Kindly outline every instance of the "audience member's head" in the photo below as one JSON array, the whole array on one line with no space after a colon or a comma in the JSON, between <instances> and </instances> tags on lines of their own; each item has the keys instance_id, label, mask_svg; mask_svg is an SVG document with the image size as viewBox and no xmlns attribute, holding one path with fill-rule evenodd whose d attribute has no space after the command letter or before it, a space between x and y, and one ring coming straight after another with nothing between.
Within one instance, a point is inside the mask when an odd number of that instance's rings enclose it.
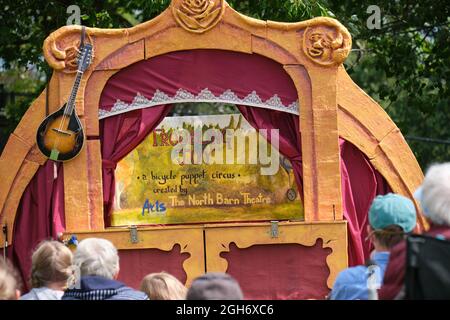
<instances>
[{"instance_id":1,"label":"audience member's head","mask_svg":"<svg viewBox=\"0 0 450 320\"><path fill-rule=\"evenodd\" d=\"M175 277L165 272L159 273L153 273L148 275L143 278L141 285L141 291L145 292L150 299L151 300L182 300L186 299L187 288Z\"/></svg>"},{"instance_id":2,"label":"audience member's head","mask_svg":"<svg viewBox=\"0 0 450 320\"><path fill-rule=\"evenodd\" d=\"M439 225L450 226L450 162L447 163L432 165L428 170L422 185L415 194L415 196L420 202L424 215L428 217L433 223Z\"/></svg>"},{"instance_id":3,"label":"audience member's head","mask_svg":"<svg viewBox=\"0 0 450 320\"><path fill-rule=\"evenodd\" d=\"M89 238L81 241L77 247L74 256L74 265L80 268L80 272L81 276L99 276L110 279L116 279L119 272L119 258L117 250L111 242L105 239L95 238Z\"/></svg>"},{"instance_id":4,"label":"audience member's head","mask_svg":"<svg viewBox=\"0 0 450 320\"><path fill-rule=\"evenodd\" d=\"M416 225L416 211L413 202L409 199L400 195L389 193L390 194L377 196L374 200L369 210L369 223L370 225L368 229L369 236L373 241L376 250L381 251L387 251L398 243L403 239L405 234L410 233Z\"/></svg>"},{"instance_id":5,"label":"audience member's head","mask_svg":"<svg viewBox=\"0 0 450 320\"><path fill-rule=\"evenodd\" d=\"M72 252L62 243L55 241L42 241L35 250L32 256L31 285L33 288L46 287L50 287L54 289L63 290L67 285L68 280L72 274Z\"/></svg>"},{"instance_id":6,"label":"audience member's head","mask_svg":"<svg viewBox=\"0 0 450 320\"><path fill-rule=\"evenodd\" d=\"M0 300L17 300L20 296L20 292L18 278L16 271L8 261L4 261L1 257L0 259Z\"/></svg>"},{"instance_id":7,"label":"audience member's head","mask_svg":"<svg viewBox=\"0 0 450 320\"><path fill-rule=\"evenodd\" d=\"M62 300L148 300L148 296L145 293L135 290L116 280L119 274L119 256L116 247L109 241L105 239L95 238L89 238L81 241L78 245L74 255L74 265L78 270L79 274L77 278L77 282L74 287L69 287L63 295Z\"/></svg>"},{"instance_id":8,"label":"audience member's head","mask_svg":"<svg viewBox=\"0 0 450 320\"><path fill-rule=\"evenodd\" d=\"M237 281L229 275L224 273L208 273L195 279L187 293L187 300L243 300L243 293Z\"/></svg>"}]
</instances>

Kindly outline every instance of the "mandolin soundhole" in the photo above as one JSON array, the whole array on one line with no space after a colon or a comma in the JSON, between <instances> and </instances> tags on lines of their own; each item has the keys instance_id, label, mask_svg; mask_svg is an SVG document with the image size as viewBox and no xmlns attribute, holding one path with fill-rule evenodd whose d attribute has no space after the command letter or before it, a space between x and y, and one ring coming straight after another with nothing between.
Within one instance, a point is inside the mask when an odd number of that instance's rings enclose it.
<instances>
[{"instance_id":1,"label":"mandolin soundhole","mask_svg":"<svg viewBox=\"0 0 450 320\"><path fill-rule=\"evenodd\" d=\"M65 154L71 152L74 148L76 144L76 136L75 132L68 130L69 118L70 117L62 116L50 123L47 129L46 134L44 139L44 143L45 147L49 150L57 149L60 153Z\"/></svg>"}]
</instances>

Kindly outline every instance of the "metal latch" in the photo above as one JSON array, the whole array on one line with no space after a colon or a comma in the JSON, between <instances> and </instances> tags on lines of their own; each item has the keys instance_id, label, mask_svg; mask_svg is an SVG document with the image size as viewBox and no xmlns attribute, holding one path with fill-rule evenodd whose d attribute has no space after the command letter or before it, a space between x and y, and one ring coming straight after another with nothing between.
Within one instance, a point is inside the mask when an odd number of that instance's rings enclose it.
<instances>
[{"instance_id":1,"label":"metal latch","mask_svg":"<svg viewBox=\"0 0 450 320\"><path fill-rule=\"evenodd\" d=\"M136 226L131 226L130 229L130 239L131 243L135 244L139 242L137 228Z\"/></svg>"},{"instance_id":2,"label":"metal latch","mask_svg":"<svg viewBox=\"0 0 450 320\"><path fill-rule=\"evenodd\" d=\"M271 238L278 238L279 234L279 230L278 225L279 221L271 221L271 229L270 234Z\"/></svg>"}]
</instances>

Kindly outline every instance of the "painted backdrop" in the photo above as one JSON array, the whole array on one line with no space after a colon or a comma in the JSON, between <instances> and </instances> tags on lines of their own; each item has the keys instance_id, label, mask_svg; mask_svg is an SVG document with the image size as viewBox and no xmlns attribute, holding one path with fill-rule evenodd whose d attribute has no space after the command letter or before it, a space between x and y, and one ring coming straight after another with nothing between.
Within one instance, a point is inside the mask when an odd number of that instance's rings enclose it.
<instances>
[{"instance_id":1,"label":"painted backdrop","mask_svg":"<svg viewBox=\"0 0 450 320\"><path fill-rule=\"evenodd\" d=\"M167 224L232 221L286 220L303 220L303 209L290 162L279 153L275 141L279 130L271 131L262 130L258 132L239 114L226 115L177 117L166 117L154 131L136 148L118 163L116 173L116 188L112 226L152 224ZM264 138L271 135L272 145Z\"/></svg>"}]
</instances>

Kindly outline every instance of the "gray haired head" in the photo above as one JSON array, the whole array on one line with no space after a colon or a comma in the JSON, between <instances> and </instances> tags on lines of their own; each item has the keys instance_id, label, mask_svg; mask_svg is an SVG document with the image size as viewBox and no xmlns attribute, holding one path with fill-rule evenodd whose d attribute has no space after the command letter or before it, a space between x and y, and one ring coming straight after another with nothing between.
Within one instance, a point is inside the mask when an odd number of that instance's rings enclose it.
<instances>
[{"instance_id":1,"label":"gray haired head","mask_svg":"<svg viewBox=\"0 0 450 320\"><path fill-rule=\"evenodd\" d=\"M81 276L101 276L110 279L114 279L117 275L119 271L119 259L118 252L114 245L108 240L97 238L88 238L80 242L75 252L73 260L75 266L79 267Z\"/></svg>"},{"instance_id":2,"label":"gray haired head","mask_svg":"<svg viewBox=\"0 0 450 320\"><path fill-rule=\"evenodd\" d=\"M427 170L424 181L420 188L416 191L415 196L419 201L425 215L435 224L450 226L450 162L433 165Z\"/></svg>"}]
</instances>

